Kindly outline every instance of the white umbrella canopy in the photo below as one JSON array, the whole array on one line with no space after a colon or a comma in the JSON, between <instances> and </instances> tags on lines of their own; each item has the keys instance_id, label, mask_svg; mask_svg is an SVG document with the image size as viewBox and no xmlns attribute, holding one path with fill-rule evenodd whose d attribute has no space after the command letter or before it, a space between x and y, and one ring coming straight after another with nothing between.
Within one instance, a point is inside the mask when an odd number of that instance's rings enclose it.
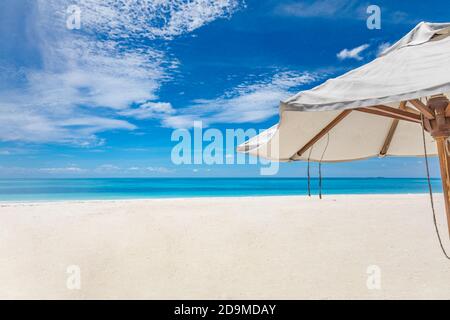
<instances>
[{"instance_id":1,"label":"white umbrella canopy","mask_svg":"<svg viewBox=\"0 0 450 320\"><path fill-rule=\"evenodd\" d=\"M347 161L380 156L424 156L425 152L423 136L425 132L425 145L428 154L439 155L441 173L448 224L450 235L450 158L448 140L450 133L450 23L428 23L422 22L409 33L375 60L367 64L310 90L301 92L282 102L280 106L280 120L278 124L239 146L237 151L277 161L293 161L304 160L330 162Z\"/></svg>"},{"instance_id":2,"label":"white umbrella canopy","mask_svg":"<svg viewBox=\"0 0 450 320\"><path fill-rule=\"evenodd\" d=\"M301 92L281 103L279 124L239 146L238 151L278 161L307 160L329 162L354 160L380 156L424 156L419 110L425 106L429 98L435 95L446 94L450 98L450 23L435 24L422 22L402 39L373 61L310 90ZM436 144L430 134L426 132L426 141L429 154L437 154ZM326 133L320 137L320 132L325 129ZM332 129L326 130L331 123ZM392 113L389 118L385 113Z\"/></svg>"}]
</instances>

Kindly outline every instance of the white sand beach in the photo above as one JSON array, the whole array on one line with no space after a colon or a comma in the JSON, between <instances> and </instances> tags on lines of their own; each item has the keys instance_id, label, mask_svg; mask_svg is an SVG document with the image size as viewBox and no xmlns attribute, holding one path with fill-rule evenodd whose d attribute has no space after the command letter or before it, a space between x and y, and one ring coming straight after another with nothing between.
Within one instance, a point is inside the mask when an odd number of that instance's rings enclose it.
<instances>
[{"instance_id":1,"label":"white sand beach","mask_svg":"<svg viewBox=\"0 0 450 320\"><path fill-rule=\"evenodd\" d=\"M442 256L435 234L428 195L353 195L349 196L327 196L321 201L304 197L213 198L115 201L83 201L44 203L0 203L0 298L49 299L244 299L399 299L450 299L450 262ZM72 265L80 266L82 288L73 290L67 288L67 268ZM369 290L366 284L368 276L367 267L377 265L381 272L381 288ZM444 242L449 243L444 221L444 210L440 195L435 195Z\"/></svg>"}]
</instances>

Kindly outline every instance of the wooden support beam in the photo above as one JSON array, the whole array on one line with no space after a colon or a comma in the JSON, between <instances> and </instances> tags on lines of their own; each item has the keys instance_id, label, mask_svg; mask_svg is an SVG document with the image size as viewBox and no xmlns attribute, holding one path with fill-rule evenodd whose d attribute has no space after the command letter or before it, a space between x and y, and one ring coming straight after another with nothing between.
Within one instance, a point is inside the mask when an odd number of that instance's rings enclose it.
<instances>
[{"instance_id":1,"label":"wooden support beam","mask_svg":"<svg viewBox=\"0 0 450 320\"><path fill-rule=\"evenodd\" d=\"M386 106L381 105L377 106L360 108L354 109L358 111L372 114L391 118L395 119L408 121L416 123L421 123L421 119L420 115L410 112Z\"/></svg>"},{"instance_id":2,"label":"wooden support beam","mask_svg":"<svg viewBox=\"0 0 450 320\"><path fill-rule=\"evenodd\" d=\"M445 115L446 117L450 117L450 103L449 103L445 111Z\"/></svg>"},{"instance_id":3,"label":"wooden support beam","mask_svg":"<svg viewBox=\"0 0 450 320\"><path fill-rule=\"evenodd\" d=\"M352 110L345 110L342 112L335 118L307 143L296 153L299 157L300 156L317 142L324 136L340 122L347 116L351 113Z\"/></svg>"},{"instance_id":4,"label":"wooden support beam","mask_svg":"<svg viewBox=\"0 0 450 320\"><path fill-rule=\"evenodd\" d=\"M424 123L423 123L425 131L428 131L426 132L431 133L432 129L432 125L430 120L426 118L424 118Z\"/></svg>"},{"instance_id":5,"label":"wooden support beam","mask_svg":"<svg viewBox=\"0 0 450 320\"><path fill-rule=\"evenodd\" d=\"M416 108L428 119L430 119L430 120L435 118L435 114L432 109L431 109L419 100L417 99L412 100L408 101Z\"/></svg>"},{"instance_id":6,"label":"wooden support beam","mask_svg":"<svg viewBox=\"0 0 450 320\"><path fill-rule=\"evenodd\" d=\"M391 126L388 132L382 147L379 153L379 157L384 157L387 153L390 145L392 141L393 137L398 125L400 120L398 119L393 119L392 122ZM406 102L401 102L399 108L401 110L405 110L406 106Z\"/></svg>"},{"instance_id":7,"label":"wooden support beam","mask_svg":"<svg viewBox=\"0 0 450 320\"><path fill-rule=\"evenodd\" d=\"M421 113L416 109L412 107L406 106L405 107L403 110L416 114L418 114L420 116Z\"/></svg>"}]
</instances>

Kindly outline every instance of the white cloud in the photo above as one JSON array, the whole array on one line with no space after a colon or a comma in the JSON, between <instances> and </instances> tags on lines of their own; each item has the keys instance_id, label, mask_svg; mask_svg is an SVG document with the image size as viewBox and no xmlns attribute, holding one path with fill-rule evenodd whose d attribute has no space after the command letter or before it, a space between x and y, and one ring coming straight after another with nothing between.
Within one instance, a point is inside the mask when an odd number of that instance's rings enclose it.
<instances>
[{"instance_id":1,"label":"white cloud","mask_svg":"<svg viewBox=\"0 0 450 320\"><path fill-rule=\"evenodd\" d=\"M226 18L242 6L241 1L237 0L173 0L169 1L155 0L78 0L82 13L82 24L97 33L106 35L111 39L135 38L145 38L150 39L161 38L170 39L176 36L191 32L219 18ZM67 0L67 5L72 4L72 0Z\"/></svg>"},{"instance_id":2,"label":"white cloud","mask_svg":"<svg viewBox=\"0 0 450 320\"><path fill-rule=\"evenodd\" d=\"M134 166L126 168L122 168L113 164L103 164L93 168L84 168L74 164L69 164L65 166L35 168L25 167L4 167L0 166L0 176L5 177L11 176L16 177L37 177L56 176L79 177L91 176L92 177L127 177L131 175L134 176L169 176L176 171L175 169L159 166L140 167Z\"/></svg>"},{"instance_id":3,"label":"white cloud","mask_svg":"<svg viewBox=\"0 0 450 320\"><path fill-rule=\"evenodd\" d=\"M76 116L76 110L67 109L63 113L60 109L54 112L50 112L37 106L4 104L0 103L0 139L6 141L47 142L69 143L84 146L99 145L103 144L103 140L98 138L95 134L101 131L122 129L127 130L133 130L135 126L125 121L109 118L90 115L84 115Z\"/></svg>"},{"instance_id":4,"label":"white cloud","mask_svg":"<svg viewBox=\"0 0 450 320\"><path fill-rule=\"evenodd\" d=\"M194 121L196 121L205 120L199 115L195 115L188 114L184 115L179 115L169 116L162 119L161 122L164 127L173 128L189 128L193 127ZM186 109L179 111L185 113L189 113L191 109L192 108L186 108Z\"/></svg>"},{"instance_id":5,"label":"white cloud","mask_svg":"<svg viewBox=\"0 0 450 320\"><path fill-rule=\"evenodd\" d=\"M363 58L360 54L365 50L371 46L369 44L365 44L358 47L351 49L344 49L337 54L337 56L340 60L351 59L355 59L359 61L363 60Z\"/></svg>"},{"instance_id":6,"label":"white cloud","mask_svg":"<svg viewBox=\"0 0 450 320\"><path fill-rule=\"evenodd\" d=\"M381 43L378 47L377 57L378 56L382 55L390 46L391 48L391 43L387 42L383 43Z\"/></svg>"},{"instance_id":7,"label":"white cloud","mask_svg":"<svg viewBox=\"0 0 450 320\"><path fill-rule=\"evenodd\" d=\"M355 0L322 0L314 1L311 0L307 1L300 1L283 4L276 7L276 12L280 14L284 15L308 18L315 17L337 18L350 17L359 19L363 17L367 6L362 4Z\"/></svg>"},{"instance_id":8,"label":"white cloud","mask_svg":"<svg viewBox=\"0 0 450 320\"><path fill-rule=\"evenodd\" d=\"M170 173L175 171L170 169L169 169L165 167L146 167L148 168L144 168L149 172L160 173Z\"/></svg>"},{"instance_id":9,"label":"white cloud","mask_svg":"<svg viewBox=\"0 0 450 320\"><path fill-rule=\"evenodd\" d=\"M192 127L194 121L201 120L206 126L215 123L230 123L261 122L277 114L280 101L287 98L303 85L311 83L318 80L318 76L312 73L280 72L259 82L252 84L243 84L231 90L218 98L212 99L200 99L193 101L193 104L185 108L177 109L177 114L172 115L167 117L162 120L162 124L167 127L180 128Z\"/></svg>"},{"instance_id":10,"label":"white cloud","mask_svg":"<svg viewBox=\"0 0 450 320\"><path fill-rule=\"evenodd\" d=\"M85 146L103 144L103 140L98 138L97 134L109 130L134 130L135 126L127 121L116 119L130 111L137 118L166 113L162 104L151 104L158 99L158 91L162 83L170 79L170 72L180 64L177 60L142 40L159 38L168 39L190 32L216 19L227 17L240 7L238 0L161 1L157 0L79 0L75 4L81 6L81 30L66 30L65 23L67 6L74 4L72 0L39 0L31 3L23 24L16 24L28 32L13 29L0 31L0 44L15 45L11 51L28 53L27 63L19 67L13 57L8 61L0 61L0 141L45 142L70 143ZM130 105L141 105L138 111L132 111ZM17 40L13 34L25 35Z\"/></svg>"},{"instance_id":11,"label":"white cloud","mask_svg":"<svg viewBox=\"0 0 450 320\"><path fill-rule=\"evenodd\" d=\"M368 17L367 8L374 3L369 1L353 0L293 0L287 3L283 3L275 7L275 14L302 18L308 18L343 19L366 20ZM414 25L422 21L422 17L411 17L407 12L393 10L388 7L388 3L382 6L383 22L391 24L403 24Z\"/></svg>"},{"instance_id":12,"label":"white cloud","mask_svg":"<svg viewBox=\"0 0 450 320\"><path fill-rule=\"evenodd\" d=\"M82 173L86 172L86 170L78 167L62 167L60 168L40 168L39 171L51 174L73 174Z\"/></svg>"},{"instance_id":13,"label":"white cloud","mask_svg":"<svg viewBox=\"0 0 450 320\"><path fill-rule=\"evenodd\" d=\"M151 166L147 167L140 167L134 166L126 169L126 171L131 172L134 174L146 175L151 174L163 174L172 173L175 171L174 170L164 167L155 167Z\"/></svg>"},{"instance_id":14,"label":"white cloud","mask_svg":"<svg viewBox=\"0 0 450 320\"><path fill-rule=\"evenodd\" d=\"M116 165L108 164L104 164L99 166L95 169L96 172L101 173L108 173L115 172L121 169L117 166Z\"/></svg>"},{"instance_id":15,"label":"white cloud","mask_svg":"<svg viewBox=\"0 0 450 320\"><path fill-rule=\"evenodd\" d=\"M175 113L175 111L170 103L154 102L148 102L141 105L137 108L129 109L119 112L119 114L128 117L139 119L159 119L162 117Z\"/></svg>"}]
</instances>

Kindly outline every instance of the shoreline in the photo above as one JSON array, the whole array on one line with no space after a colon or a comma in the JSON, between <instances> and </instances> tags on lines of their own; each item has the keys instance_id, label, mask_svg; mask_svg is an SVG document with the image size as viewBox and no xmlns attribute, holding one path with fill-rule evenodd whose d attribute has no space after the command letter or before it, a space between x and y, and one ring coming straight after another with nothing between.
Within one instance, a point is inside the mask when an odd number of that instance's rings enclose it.
<instances>
[{"instance_id":1,"label":"shoreline","mask_svg":"<svg viewBox=\"0 0 450 320\"><path fill-rule=\"evenodd\" d=\"M183 197L172 197L138 198L128 198L106 199L72 199L50 200L45 199L43 200L22 200L18 201L0 200L0 207L15 205L22 205L26 204L31 205L61 203L65 203L69 204L74 203L94 203L111 202L156 201L183 201L193 199L231 199L245 199L260 198L264 199L269 198L298 198L313 199L319 196L315 194L310 197L306 195L248 195L238 196L234 195L230 196L205 196ZM332 197L338 198L341 197L353 197L358 198L362 197L383 196L391 197L414 196L429 196L429 192L425 192L421 193L371 193L365 194L361 193L357 194L323 194L323 200ZM433 191L433 196L437 195L441 196L443 191Z\"/></svg>"}]
</instances>

